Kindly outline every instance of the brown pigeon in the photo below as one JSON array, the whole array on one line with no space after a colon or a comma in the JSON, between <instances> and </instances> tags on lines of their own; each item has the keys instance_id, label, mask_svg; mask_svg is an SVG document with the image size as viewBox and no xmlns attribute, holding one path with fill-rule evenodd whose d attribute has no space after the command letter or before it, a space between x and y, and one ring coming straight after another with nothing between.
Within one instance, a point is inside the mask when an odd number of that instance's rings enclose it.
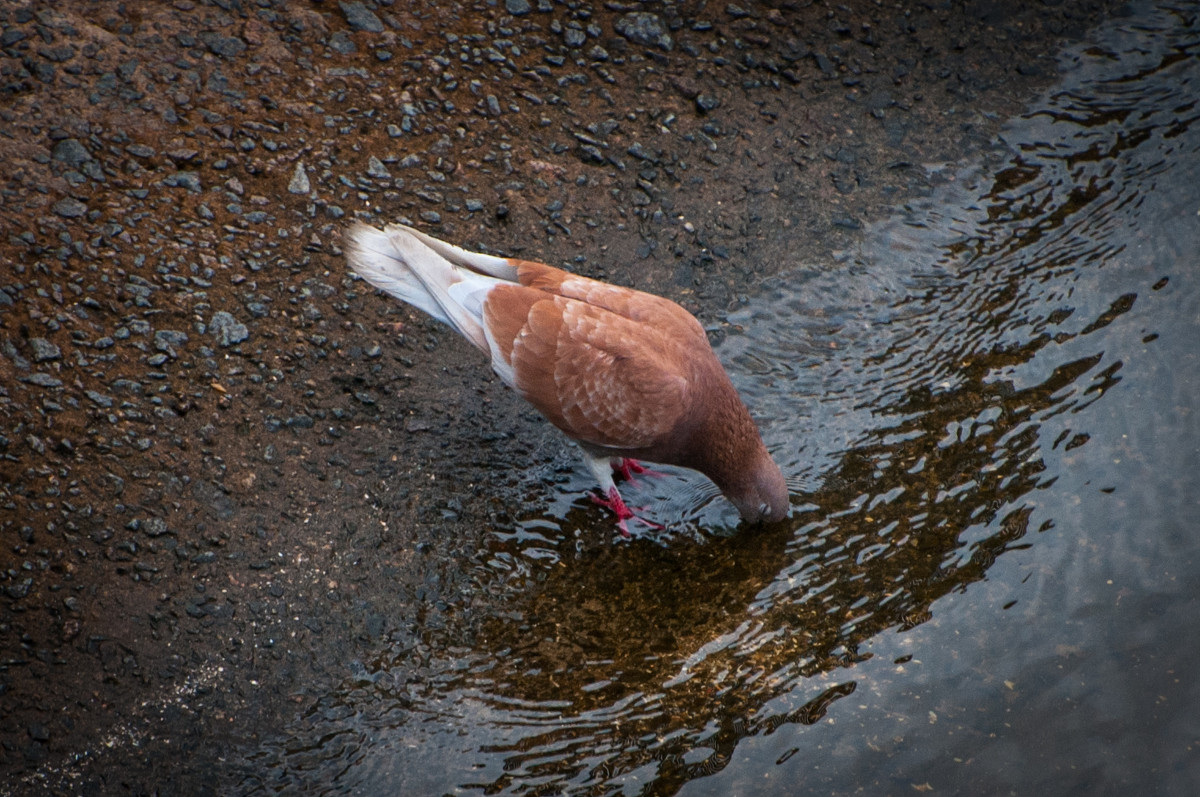
<instances>
[{"instance_id":1,"label":"brown pigeon","mask_svg":"<svg viewBox=\"0 0 1200 797\"><path fill-rule=\"evenodd\" d=\"M602 491L597 501L615 512L622 533L628 537L626 519L639 519L625 504L613 480L613 470L641 472L637 459L695 469L711 479L748 522L779 521L789 512L786 482L767 450L750 415L711 348L699 322L678 304L657 296L579 276L536 262L472 253L400 224L381 230L359 223L347 231L349 266L368 282L447 324L489 356L496 374L581 447Z\"/></svg>"}]
</instances>

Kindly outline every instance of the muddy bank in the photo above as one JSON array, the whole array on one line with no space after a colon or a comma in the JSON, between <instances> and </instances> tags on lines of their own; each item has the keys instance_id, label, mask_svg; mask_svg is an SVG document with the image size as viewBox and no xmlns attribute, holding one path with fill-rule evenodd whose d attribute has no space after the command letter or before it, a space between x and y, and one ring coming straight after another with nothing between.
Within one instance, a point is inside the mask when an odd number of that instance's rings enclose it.
<instances>
[{"instance_id":1,"label":"muddy bank","mask_svg":"<svg viewBox=\"0 0 1200 797\"><path fill-rule=\"evenodd\" d=\"M350 219L401 220L477 248L530 257L672 297L696 312L717 337L745 287L798 262L837 263L863 223L931 189L941 163L988 151L997 125L1053 76L1052 52L1119 8L1116 3L929 3L909 12L872 3L711 4L496 2L451 11L430 3L95 3L80 11L46 3L0 10L0 157L4 165L0 230L0 534L5 542L0 579L0 754L14 794L41 788L222 791L254 762L229 763L384 648L410 650L415 679L432 641L453 646L494 615L495 596L477 591L471 568L489 545L488 532L544 510L538 486L577 466L560 438L491 377L478 356L444 329L346 277L337 233ZM578 528L585 548L608 544L613 524L583 501L565 523ZM795 230L786 251L765 231Z\"/></svg>"}]
</instances>

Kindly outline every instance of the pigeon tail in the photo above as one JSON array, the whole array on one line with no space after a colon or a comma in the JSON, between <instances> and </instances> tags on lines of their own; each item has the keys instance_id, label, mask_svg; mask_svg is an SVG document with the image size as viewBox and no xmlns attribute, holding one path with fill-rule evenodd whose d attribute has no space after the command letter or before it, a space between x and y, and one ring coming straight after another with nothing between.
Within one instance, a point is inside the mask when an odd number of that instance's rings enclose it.
<instances>
[{"instance_id":1,"label":"pigeon tail","mask_svg":"<svg viewBox=\"0 0 1200 797\"><path fill-rule=\"evenodd\" d=\"M452 327L484 352L491 352L483 319L483 303L492 288L515 277L515 270L502 259L484 255L474 255L401 225L391 225L382 231L360 223L348 230L349 261L352 269L366 281Z\"/></svg>"}]
</instances>

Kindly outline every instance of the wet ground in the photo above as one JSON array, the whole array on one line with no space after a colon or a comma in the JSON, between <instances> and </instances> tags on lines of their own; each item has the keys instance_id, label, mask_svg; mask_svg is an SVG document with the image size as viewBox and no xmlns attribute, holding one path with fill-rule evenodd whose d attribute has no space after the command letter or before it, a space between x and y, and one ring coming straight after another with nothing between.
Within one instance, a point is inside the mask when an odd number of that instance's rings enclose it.
<instances>
[{"instance_id":1,"label":"wet ground","mask_svg":"<svg viewBox=\"0 0 1200 797\"><path fill-rule=\"evenodd\" d=\"M1195 664L1197 387L1196 187L1196 14L1110 4L707 4L492 2L452 11L425 4L183 2L0 8L0 160L5 164L0 276L0 535L0 749L9 792L414 793L805 793L960 791L983 782L1022 794L1143 788L1174 794L1196 782ZM674 473L635 492L668 531L621 544L610 519L581 497L588 483L568 445L491 377L477 355L442 328L346 277L337 232L353 217L405 221L471 247L531 257L676 298L705 322L794 486L795 522L767 531L745 530L698 479Z\"/></svg>"}]
</instances>

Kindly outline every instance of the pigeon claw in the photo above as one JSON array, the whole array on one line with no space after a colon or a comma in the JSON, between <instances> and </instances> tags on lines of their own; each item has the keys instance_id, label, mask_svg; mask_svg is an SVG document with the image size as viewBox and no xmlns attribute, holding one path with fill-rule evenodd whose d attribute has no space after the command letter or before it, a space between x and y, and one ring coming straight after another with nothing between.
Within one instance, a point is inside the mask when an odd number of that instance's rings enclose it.
<instances>
[{"instance_id":1,"label":"pigeon claw","mask_svg":"<svg viewBox=\"0 0 1200 797\"><path fill-rule=\"evenodd\" d=\"M632 483L636 483L635 475L643 475L658 477L665 475L648 467L637 460L632 458L617 458L612 461L612 466L613 470L621 475L625 481Z\"/></svg>"},{"instance_id":2,"label":"pigeon claw","mask_svg":"<svg viewBox=\"0 0 1200 797\"><path fill-rule=\"evenodd\" d=\"M661 530L665 526L640 517L626 505L617 488L614 486L609 488L605 496L594 494L590 496L593 502L610 510L618 517L618 527L623 538L627 539L631 537L627 524L627 520L633 520L641 523L652 529Z\"/></svg>"}]
</instances>

